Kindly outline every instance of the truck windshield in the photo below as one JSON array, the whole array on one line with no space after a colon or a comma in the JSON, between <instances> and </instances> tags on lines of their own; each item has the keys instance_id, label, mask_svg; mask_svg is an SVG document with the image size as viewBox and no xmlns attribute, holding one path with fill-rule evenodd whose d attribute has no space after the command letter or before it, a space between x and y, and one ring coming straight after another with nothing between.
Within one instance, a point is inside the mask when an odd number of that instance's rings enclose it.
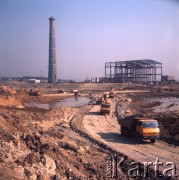
<instances>
[{"instance_id":1,"label":"truck windshield","mask_svg":"<svg viewBox=\"0 0 179 180\"><path fill-rule=\"evenodd\" d=\"M101 107L104 108L109 108L111 106L108 104L102 104Z\"/></svg>"},{"instance_id":2,"label":"truck windshield","mask_svg":"<svg viewBox=\"0 0 179 180\"><path fill-rule=\"evenodd\" d=\"M149 121L151 122L143 122L143 127L146 128L157 128L158 126L158 122L154 121L153 122Z\"/></svg>"}]
</instances>

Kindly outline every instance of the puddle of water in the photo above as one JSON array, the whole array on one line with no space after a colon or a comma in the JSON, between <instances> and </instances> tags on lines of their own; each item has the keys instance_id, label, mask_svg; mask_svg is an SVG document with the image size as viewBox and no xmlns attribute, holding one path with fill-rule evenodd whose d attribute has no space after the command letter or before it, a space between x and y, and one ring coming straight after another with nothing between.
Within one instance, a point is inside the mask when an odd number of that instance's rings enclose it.
<instances>
[{"instance_id":1,"label":"puddle of water","mask_svg":"<svg viewBox=\"0 0 179 180\"><path fill-rule=\"evenodd\" d=\"M179 98L173 97L169 97L165 98L147 98L145 99L151 103L156 102L158 101L162 103L162 104L159 105L152 108L153 111L156 112L161 112L170 111L174 111L179 110Z\"/></svg>"},{"instance_id":2,"label":"puddle of water","mask_svg":"<svg viewBox=\"0 0 179 180\"><path fill-rule=\"evenodd\" d=\"M91 99L89 99L85 97L71 97L73 98L68 98L61 100L56 101L47 103L35 103L37 102L24 103L24 106L27 107L40 108L48 110L60 107L80 107L88 104L90 100Z\"/></svg>"}]
</instances>

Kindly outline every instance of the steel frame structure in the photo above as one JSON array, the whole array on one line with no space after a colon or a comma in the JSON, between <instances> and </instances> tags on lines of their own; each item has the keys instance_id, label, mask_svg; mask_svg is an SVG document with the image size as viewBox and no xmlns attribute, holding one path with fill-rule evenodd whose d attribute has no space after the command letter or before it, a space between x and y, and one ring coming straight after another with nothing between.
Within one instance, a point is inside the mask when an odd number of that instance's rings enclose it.
<instances>
[{"instance_id":1,"label":"steel frame structure","mask_svg":"<svg viewBox=\"0 0 179 180\"><path fill-rule=\"evenodd\" d=\"M162 71L162 63L149 59L144 59L142 60L134 60L126 61L110 62L106 62L105 65L105 81L113 83L112 82L116 83L121 82L147 82L154 82L161 81Z\"/></svg>"}]
</instances>

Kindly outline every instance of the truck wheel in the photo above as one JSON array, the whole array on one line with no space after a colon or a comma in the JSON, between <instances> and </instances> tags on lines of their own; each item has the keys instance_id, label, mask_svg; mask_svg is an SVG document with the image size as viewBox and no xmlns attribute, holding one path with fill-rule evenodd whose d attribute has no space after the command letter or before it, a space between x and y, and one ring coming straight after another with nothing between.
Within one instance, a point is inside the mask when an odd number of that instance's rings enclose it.
<instances>
[{"instance_id":1,"label":"truck wheel","mask_svg":"<svg viewBox=\"0 0 179 180\"><path fill-rule=\"evenodd\" d=\"M157 141L155 140L157 139L153 138L149 140L152 142L150 143L155 143Z\"/></svg>"},{"instance_id":2,"label":"truck wheel","mask_svg":"<svg viewBox=\"0 0 179 180\"><path fill-rule=\"evenodd\" d=\"M138 135L136 135L136 139L138 143L142 143L142 138Z\"/></svg>"}]
</instances>

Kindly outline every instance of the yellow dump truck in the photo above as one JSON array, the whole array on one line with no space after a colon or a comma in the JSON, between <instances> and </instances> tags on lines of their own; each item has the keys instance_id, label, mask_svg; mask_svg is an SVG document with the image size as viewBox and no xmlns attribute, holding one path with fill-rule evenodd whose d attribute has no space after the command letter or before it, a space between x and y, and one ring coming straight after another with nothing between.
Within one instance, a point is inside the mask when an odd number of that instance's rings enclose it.
<instances>
[{"instance_id":1,"label":"yellow dump truck","mask_svg":"<svg viewBox=\"0 0 179 180\"><path fill-rule=\"evenodd\" d=\"M160 134L160 130L158 126L158 121L153 119L141 118L127 117L129 118L126 118L118 120L121 125L121 135L127 137L136 136L138 140L148 139L152 142L150 143L155 143L156 139L158 138Z\"/></svg>"},{"instance_id":2,"label":"yellow dump truck","mask_svg":"<svg viewBox=\"0 0 179 180\"><path fill-rule=\"evenodd\" d=\"M110 91L109 94L109 98L114 98L114 91Z\"/></svg>"},{"instance_id":3,"label":"yellow dump truck","mask_svg":"<svg viewBox=\"0 0 179 180\"><path fill-rule=\"evenodd\" d=\"M96 105L101 105L102 103L103 101L104 103L104 98L102 97L100 97L96 99Z\"/></svg>"},{"instance_id":4,"label":"yellow dump truck","mask_svg":"<svg viewBox=\"0 0 179 180\"><path fill-rule=\"evenodd\" d=\"M111 104L109 102L105 101L101 104L100 114L110 114L111 110Z\"/></svg>"}]
</instances>

